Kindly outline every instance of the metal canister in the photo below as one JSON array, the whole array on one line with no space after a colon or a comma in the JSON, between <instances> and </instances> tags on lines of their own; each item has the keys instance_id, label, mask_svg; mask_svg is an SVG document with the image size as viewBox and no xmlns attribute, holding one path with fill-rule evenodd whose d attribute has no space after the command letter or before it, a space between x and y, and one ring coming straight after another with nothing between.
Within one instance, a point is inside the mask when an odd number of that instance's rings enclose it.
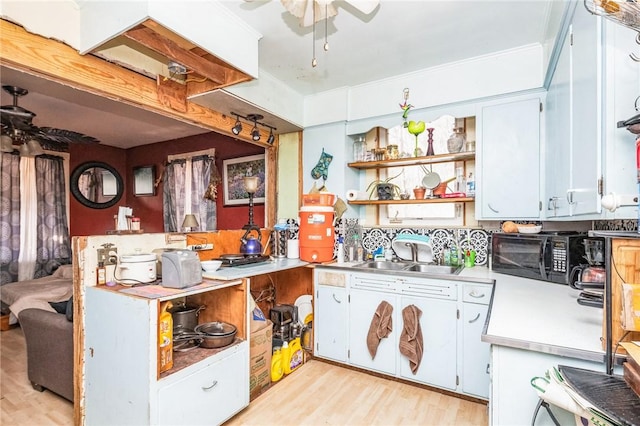
<instances>
[{"instance_id":1,"label":"metal canister","mask_svg":"<svg viewBox=\"0 0 640 426\"><path fill-rule=\"evenodd\" d=\"M272 238L273 244L273 256L277 258L285 258L287 254L286 252L287 248L287 229L274 229Z\"/></svg>"}]
</instances>

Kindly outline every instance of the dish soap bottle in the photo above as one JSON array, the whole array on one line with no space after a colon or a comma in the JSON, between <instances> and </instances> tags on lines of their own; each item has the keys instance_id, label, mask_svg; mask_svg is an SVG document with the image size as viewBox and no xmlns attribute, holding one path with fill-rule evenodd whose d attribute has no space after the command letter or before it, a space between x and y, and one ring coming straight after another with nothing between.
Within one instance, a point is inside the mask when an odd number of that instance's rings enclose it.
<instances>
[{"instance_id":1,"label":"dish soap bottle","mask_svg":"<svg viewBox=\"0 0 640 426\"><path fill-rule=\"evenodd\" d=\"M159 371L162 372L169 370L173 367L173 344L172 340L173 324L172 316L169 310L173 306L171 302L168 301L161 304L161 312L159 316L158 327L158 335Z\"/></svg>"}]
</instances>

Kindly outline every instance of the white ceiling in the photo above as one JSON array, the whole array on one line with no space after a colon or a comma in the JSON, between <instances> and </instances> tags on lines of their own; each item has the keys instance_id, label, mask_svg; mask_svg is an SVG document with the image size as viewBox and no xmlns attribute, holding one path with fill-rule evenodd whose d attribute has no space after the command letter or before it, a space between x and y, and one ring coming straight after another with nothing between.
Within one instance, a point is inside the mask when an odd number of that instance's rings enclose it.
<instances>
[{"instance_id":1,"label":"white ceiling","mask_svg":"<svg viewBox=\"0 0 640 426\"><path fill-rule=\"evenodd\" d=\"M313 28L299 26L298 20L288 13L279 0L253 1L234 0L220 2L263 35L259 45L261 70L282 81L301 94L306 95L346 86L352 86L440 65L534 43L553 44L547 34L556 35L564 0L437 1L383 1L370 15L364 15L346 2L336 0L338 15L327 22L329 52L324 52L325 30L324 21L316 25L316 47L317 67L311 67ZM76 131L98 138L103 144L124 148L204 133L205 129L82 92L1 66L0 82L27 88L31 93L20 100L19 105L37 114L33 124ZM3 91L0 95L1 106L11 104L11 97Z\"/></svg>"}]
</instances>

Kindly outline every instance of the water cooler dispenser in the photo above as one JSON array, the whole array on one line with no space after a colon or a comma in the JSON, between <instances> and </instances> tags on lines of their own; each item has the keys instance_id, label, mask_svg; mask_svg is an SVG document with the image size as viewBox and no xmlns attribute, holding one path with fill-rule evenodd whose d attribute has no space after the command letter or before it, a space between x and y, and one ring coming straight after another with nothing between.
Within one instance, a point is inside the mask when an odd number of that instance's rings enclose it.
<instances>
[{"instance_id":1,"label":"water cooler dispenser","mask_svg":"<svg viewBox=\"0 0 640 426\"><path fill-rule=\"evenodd\" d=\"M321 197L312 197L313 194L303 196L303 205L300 210L299 242L300 254L300 259L309 262L327 262L333 260L334 242L334 211L333 204L335 201L335 195L331 194L321 194Z\"/></svg>"}]
</instances>

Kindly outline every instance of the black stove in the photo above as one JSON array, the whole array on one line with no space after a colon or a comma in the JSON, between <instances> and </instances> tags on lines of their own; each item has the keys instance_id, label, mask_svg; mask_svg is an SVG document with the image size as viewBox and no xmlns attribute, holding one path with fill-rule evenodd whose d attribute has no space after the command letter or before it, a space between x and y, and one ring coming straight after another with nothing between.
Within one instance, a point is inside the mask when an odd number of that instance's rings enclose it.
<instances>
[{"instance_id":1,"label":"black stove","mask_svg":"<svg viewBox=\"0 0 640 426\"><path fill-rule=\"evenodd\" d=\"M271 258L268 256L260 255L238 254L223 254L218 260L222 261L221 267L231 267L264 262L269 260Z\"/></svg>"}]
</instances>

